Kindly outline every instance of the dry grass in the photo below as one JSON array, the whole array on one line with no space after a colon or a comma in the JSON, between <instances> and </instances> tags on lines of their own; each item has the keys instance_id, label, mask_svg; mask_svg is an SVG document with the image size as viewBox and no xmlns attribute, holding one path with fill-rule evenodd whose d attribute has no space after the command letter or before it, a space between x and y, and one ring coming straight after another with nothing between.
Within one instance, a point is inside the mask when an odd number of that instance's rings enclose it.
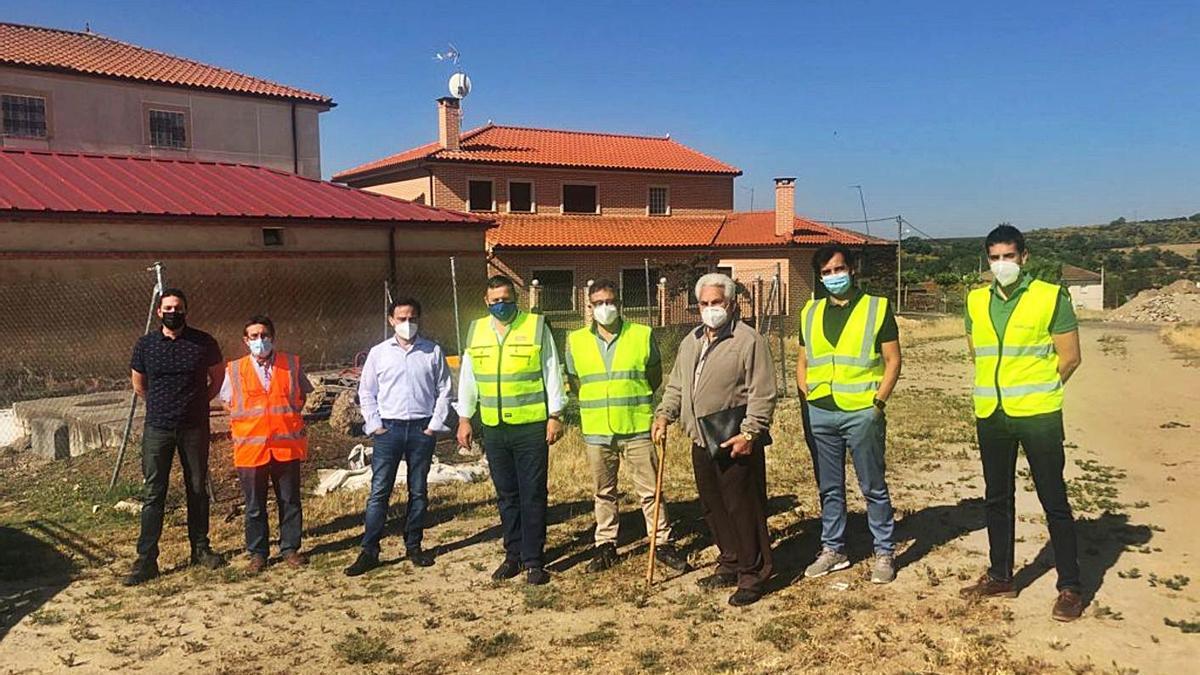
<instances>
[{"instance_id":1,"label":"dry grass","mask_svg":"<svg viewBox=\"0 0 1200 675\"><path fill-rule=\"evenodd\" d=\"M1200 358L1200 325L1183 324L1165 327L1160 330L1160 337L1175 351L1189 360L1195 361Z\"/></svg>"},{"instance_id":2,"label":"dry grass","mask_svg":"<svg viewBox=\"0 0 1200 675\"><path fill-rule=\"evenodd\" d=\"M962 316L945 316L930 318L911 318L902 316L897 318L900 334L900 339L902 347L910 346L919 343L965 336L965 325Z\"/></svg>"}]
</instances>

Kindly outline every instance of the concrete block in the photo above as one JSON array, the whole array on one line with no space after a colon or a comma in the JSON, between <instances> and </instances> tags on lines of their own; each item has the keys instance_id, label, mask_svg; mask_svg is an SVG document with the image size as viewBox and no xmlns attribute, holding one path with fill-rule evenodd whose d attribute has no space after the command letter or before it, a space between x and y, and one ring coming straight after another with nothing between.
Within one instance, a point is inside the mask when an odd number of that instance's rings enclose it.
<instances>
[{"instance_id":1,"label":"concrete block","mask_svg":"<svg viewBox=\"0 0 1200 675\"><path fill-rule=\"evenodd\" d=\"M70 437L68 423L60 418L33 418L28 420L31 434L31 449L34 454L42 458L52 460L64 459L70 457Z\"/></svg>"}]
</instances>

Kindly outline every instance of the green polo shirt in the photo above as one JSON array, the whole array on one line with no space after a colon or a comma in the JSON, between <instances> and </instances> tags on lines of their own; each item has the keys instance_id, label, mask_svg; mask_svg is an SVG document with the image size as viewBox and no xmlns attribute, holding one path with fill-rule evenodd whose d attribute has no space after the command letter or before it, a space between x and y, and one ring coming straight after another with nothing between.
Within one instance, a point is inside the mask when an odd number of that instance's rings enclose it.
<instances>
[{"instance_id":1,"label":"green polo shirt","mask_svg":"<svg viewBox=\"0 0 1200 675\"><path fill-rule=\"evenodd\" d=\"M844 331L848 318L857 304L866 294L858 289L853 289L848 304L840 306L832 302L827 302L823 317L822 328L824 336L832 344L836 344ZM876 339L876 351L881 353L881 347L884 343L898 340L898 327L891 302L886 307L882 325ZM817 399L808 400L808 404L822 409L835 411L840 410L831 394ZM802 349L805 345L802 329L799 333L799 343Z\"/></svg>"},{"instance_id":2,"label":"green polo shirt","mask_svg":"<svg viewBox=\"0 0 1200 675\"><path fill-rule=\"evenodd\" d=\"M997 335L1003 337L1008 322L1022 294L1027 291L1033 279L1031 275L1023 272L1014 289L1008 291L1008 298L1000 297L998 282L992 282L989 306L989 314ZM1050 326L1050 333L1056 335L1070 332L1078 329L1078 322L1068 290L1060 285L1060 291ZM972 330L972 320L968 308L964 310L966 331L969 336Z\"/></svg>"}]
</instances>

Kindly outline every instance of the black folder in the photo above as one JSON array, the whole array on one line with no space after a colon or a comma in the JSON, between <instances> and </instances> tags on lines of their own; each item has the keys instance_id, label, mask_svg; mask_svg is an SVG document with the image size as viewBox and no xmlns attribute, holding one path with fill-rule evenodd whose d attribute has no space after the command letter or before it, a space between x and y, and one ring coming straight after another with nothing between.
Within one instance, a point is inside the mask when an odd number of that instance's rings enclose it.
<instances>
[{"instance_id":1,"label":"black folder","mask_svg":"<svg viewBox=\"0 0 1200 675\"><path fill-rule=\"evenodd\" d=\"M708 453L714 458L729 456L729 448L721 448L721 443L741 433L741 426L746 414L747 406L743 405L716 412L699 418L697 422L706 441ZM755 444L761 447L773 444L769 433L763 433L756 439Z\"/></svg>"}]
</instances>

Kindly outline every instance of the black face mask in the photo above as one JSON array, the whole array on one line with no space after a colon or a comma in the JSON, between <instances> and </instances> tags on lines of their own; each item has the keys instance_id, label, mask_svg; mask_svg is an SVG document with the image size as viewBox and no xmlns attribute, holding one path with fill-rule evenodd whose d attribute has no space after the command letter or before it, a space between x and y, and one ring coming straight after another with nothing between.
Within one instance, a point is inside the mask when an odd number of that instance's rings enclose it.
<instances>
[{"instance_id":1,"label":"black face mask","mask_svg":"<svg viewBox=\"0 0 1200 675\"><path fill-rule=\"evenodd\" d=\"M186 313L182 312L164 312L162 315L162 322L163 326L170 330L177 330L185 326L186 320Z\"/></svg>"}]
</instances>

